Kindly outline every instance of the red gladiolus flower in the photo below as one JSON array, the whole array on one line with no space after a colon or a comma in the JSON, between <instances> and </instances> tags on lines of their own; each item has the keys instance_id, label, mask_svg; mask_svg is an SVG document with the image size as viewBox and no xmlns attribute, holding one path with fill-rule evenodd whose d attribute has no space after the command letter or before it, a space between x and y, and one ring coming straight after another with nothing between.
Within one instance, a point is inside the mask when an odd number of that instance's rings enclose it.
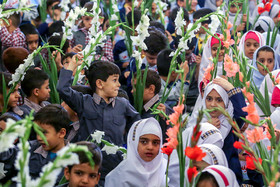
<instances>
[{"instance_id":1,"label":"red gladiolus flower","mask_svg":"<svg viewBox=\"0 0 280 187\"><path fill-rule=\"evenodd\" d=\"M201 148L196 145L193 147L187 147L185 150L185 155L189 157L192 160L201 161L206 155L207 154L203 152Z\"/></svg>"},{"instance_id":2,"label":"red gladiolus flower","mask_svg":"<svg viewBox=\"0 0 280 187\"><path fill-rule=\"evenodd\" d=\"M188 179L190 183L194 177L198 174L197 168L195 166L191 168L188 168L187 173Z\"/></svg>"},{"instance_id":3,"label":"red gladiolus flower","mask_svg":"<svg viewBox=\"0 0 280 187\"><path fill-rule=\"evenodd\" d=\"M161 148L162 152L163 153L169 156L170 156L173 151L173 148L169 147L170 146L166 146Z\"/></svg>"},{"instance_id":4,"label":"red gladiolus flower","mask_svg":"<svg viewBox=\"0 0 280 187\"><path fill-rule=\"evenodd\" d=\"M202 132L203 131L199 131L194 137L194 133L191 139L192 142L197 142Z\"/></svg>"},{"instance_id":5,"label":"red gladiolus flower","mask_svg":"<svg viewBox=\"0 0 280 187\"><path fill-rule=\"evenodd\" d=\"M260 15L266 11L269 12L271 8L271 3L268 3L263 6L265 7L258 7L258 12Z\"/></svg>"},{"instance_id":6,"label":"red gladiolus flower","mask_svg":"<svg viewBox=\"0 0 280 187\"><path fill-rule=\"evenodd\" d=\"M246 145L244 143L237 141L235 141L233 145L236 149L243 149L242 145Z\"/></svg>"},{"instance_id":7,"label":"red gladiolus flower","mask_svg":"<svg viewBox=\"0 0 280 187\"><path fill-rule=\"evenodd\" d=\"M255 170L256 168L254 161L256 162L260 162L258 163L262 164L262 159L260 158L259 157L258 161L254 158L250 156L247 156L246 159L246 168L251 170Z\"/></svg>"}]
</instances>

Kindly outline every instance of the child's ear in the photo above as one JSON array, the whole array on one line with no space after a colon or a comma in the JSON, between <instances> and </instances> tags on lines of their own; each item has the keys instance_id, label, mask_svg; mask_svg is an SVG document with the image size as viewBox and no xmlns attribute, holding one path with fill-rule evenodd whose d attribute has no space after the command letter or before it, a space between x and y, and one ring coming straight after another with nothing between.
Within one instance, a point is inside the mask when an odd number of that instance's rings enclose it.
<instances>
[{"instance_id":1,"label":"child's ear","mask_svg":"<svg viewBox=\"0 0 280 187\"><path fill-rule=\"evenodd\" d=\"M36 96L40 95L39 94L39 90L40 89L36 88L33 90L33 94Z\"/></svg>"},{"instance_id":2,"label":"child's ear","mask_svg":"<svg viewBox=\"0 0 280 187\"><path fill-rule=\"evenodd\" d=\"M155 93L155 84L154 86L153 84L149 86L149 92L151 93Z\"/></svg>"},{"instance_id":3,"label":"child's ear","mask_svg":"<svg viewBox=\"0 0 280 187\"><path fill-rule=\"evenodd\" d=\"M64 171L64 175L67 181L68 180L69 182L70 176L70 171L68 167L65 167Z\"/></svg>"},{"instance_id":4,"label":"child's ear","mask_svg":"<svg viewBox=\"0 0 280 187\"><path fill-rule=\"evenodd\" d=\"M98 89L102 89L103 87L103 81L101 79L97 79L96 82L96 86Z\"/></svg>"},{"instance_id":5,"label":"child's ear","mask_svg":"<svg viewBox=\"0 0 280 187\"><path fill-rule=\"evenodd\" d=\"M61 128L59 132L59 138L63 138L63 140L66 135L66 129L65 128Z\"/></svg>"}]
</instances>

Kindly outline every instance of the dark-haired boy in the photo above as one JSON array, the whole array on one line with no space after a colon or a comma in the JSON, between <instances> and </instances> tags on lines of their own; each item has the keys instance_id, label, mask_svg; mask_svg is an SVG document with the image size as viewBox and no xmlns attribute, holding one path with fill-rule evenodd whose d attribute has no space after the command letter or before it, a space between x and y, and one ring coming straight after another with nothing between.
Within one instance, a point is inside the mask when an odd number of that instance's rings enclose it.
<instances>
[{"instance_id":1,"label":"dark-haired boy","mask_svg":"<svg viewBox=\"0 0 280 187\"><path fill-rule=\"evenodd\" d=\"M65 136L70 123L70 121L67 112L59 105L55 104L51 104L41 109L35 114L34 118L34 122L38 124L42 129L48 143L47 146L39 135L37 135L37 140L30 141L30 149L29 170L30 176L34 179L39 177L42 167L52 161L56 158L56 153L64 147L65 147L67 143L64 139ZM6 163L10 163L11 159L15 161L17 156L18 148L16 147L0 154L0 162ZM62 176L62 172L57 179L57 183L59 182Z\"/></svg>"},{"instance_id":2,"label":"dark-haired boy","mask_svg":"<svg viewBox=\"0 0 280 187\"><path fill-rule=\"evenodd\" d=\"M140 115L135 110L126 99L117 97L120 84L118 80L119 79L120 71L118 67L113 63L102 61L93 62L86 74L87 78L94 93L93 96L83 94L71 89L71 78L74 70L81 62L82 57L78 55L75 55L69 64L67 70L63 69L61 70L57 88L61 98L77 113L80 121L80 128L77 137L77 141L86 140L96 130L105 131L105 139L119 146L125 144L124 134L128 131L132 123L140 119ZM112 160L112 156L104 155L104 171L102 174L106 174L112 170L121 160L123 158L117 158L117 160ZM77 56L80 60L76 63ZM106 178L103 175L101 179Z\"/></svg>"},{"instance_id":3,"label":"dark-haired boy","mask_svg":"<svg viewBox=\"0 0 280 187\"><path fill-rule=\"evenodd\" d=\"M24 105L20 106L20 108L23 108L30 112L31 112L32 108L35 112L37 112L43 107L51 103L47 102L50 96L49 79L48 75L42 70L34 69L29 69L26 73L25 77L21 83L21 88L25 94L26 96L24 99Z\"/></svg>"},{"instance_id":4,"label":"dark-haired boy","mask_svg":"<svg viewBox=\"0 0 280 187\"><path fill-rule=\"evenodd\" d=\"M159 99L159 95L158 95L161 89L161 79L157 72L153 70L148 70L145 85L143 97L143 108L141 116L142 120L150 117L154 117L157 115L153 114L151 109L160 101ZM160 117L159 122L162 130L163 136L163 140L165 141L167 137L166 132L167 128L166 119L161 114ZM161 110L168 115L169 115L174 112L169 106L162 103L160 103L156 109ZM142 70L142 77L143 75L145 70ZM133 84L136 85L136 79Z\"/></svg>"},{"instance_id":5,"label":"dark-haired boy","mask_svg":"<svg viewBox=\"0 0 280 187\"><path fill-rule=\"evenodd\" d=\"M187 61L182 64L181 67L184 71L184 73L183 77L179 76L178 80L179 81L175 82L178 74L174 71L171 72L170 78L167 83L167 78L169 73L169 70L171 65L172 57L169 56L172 51L171 49L165 49L158 54L157 61L158 72L161 79L161 89L159 93L159 98L163 97L163 93L166 85L167 84L167 88L165 94L167 94L168 90L171 89L166 102L170 107L172 107L177 104L178 101L180 97L181 83L181 81L184 81L183 89L183 93L187 93L186 92L189 87L189 83L186 80L186 75L188 74L189 70L188 62ZM177 63L181 64L181 60L178 56L177 61ZM173 86L174 81L175 83Z\"/></svg>"},{"instance_id":6,"label":"dark-haired boy","mask_svg":"<svg viewBox=\"0 0 280 187\"><path fill-rule=\"evenodd\" d=\"M27 47L30 53L31 53L38 48L39 44L39 34L36 28L31 24L27 23L28 24L24 24L20 26L21 31L23 32L26 38Z\"/></svg>"},{"instance_id":7,"label":"dark-haired boy","mask_svg":"<svg viewBox=\"0 0 280 187\"><path fill-rule=\"evenodd\" d=\"M80 163L75 165L67 166L64 170L64 175L68 183L66 183L58 187L74 187L85 186L94 187L98 184L100 177L100 171L102 160L102 155L101 151L95 144L90 142L83 141L81 142L77 142L76 144L78 145L87 146L88 150L93 154L92 158L94 162L94 168L91 167L87 155L82 151L73 153L79 154L78 155Z\"/></svg>"}]
</instances>

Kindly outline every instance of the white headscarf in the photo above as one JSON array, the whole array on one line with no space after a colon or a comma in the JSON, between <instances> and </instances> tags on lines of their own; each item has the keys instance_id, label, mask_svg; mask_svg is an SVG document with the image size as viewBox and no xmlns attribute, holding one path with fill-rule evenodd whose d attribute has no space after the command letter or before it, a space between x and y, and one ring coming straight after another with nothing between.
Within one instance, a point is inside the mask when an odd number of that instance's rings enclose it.
<instances>
[{"instance_id":1,"label":"white headscarf","mask_svg":"<svg viewBox=\"0 0 280 187\"><path fill-rule=\"evenodd\" d=\"M197 145L206 144L215 144L217 147L222 148L224 143L222 135L220 131L216 127L209 123L201 123L201 126L200 131L202 132L197 143ZM170 158L169 170L168 175L170 180L169 183L169 187L178 187L179 185L179 177L180 179L179 170L179 164L178 155L176 150L174 150L171 155ZM193 126L189 127L184 130L182 135L183 137L183 147L184 149L191 144L191 137L193 133ZM185 166L188 167L189 160L186 156L186 159Z\"/></svg>"},{"instance_id":2,"label":"white headscarf","mask_svg":"<svg viewBox=\"0 0 280 187\"><path fill-rule=\"evenodd\" d=\"M204 93L204 96L202 102L203 109L206 109L206 98L209 93L214 89L216 90L221 97L225 105L225 109L229 114L232 118L234 109L232 104L230 100L229 99L227 92L220 86L211 82L206 86ZM219 118L221 125L220 129L219 129L221 132L224 140L226 138L228 134L232 127L229 123L226 117L222 114L217 118ZM208 120L208 119L204 114L202 121L203 122L207 122Z\"/></svg>"},{"instance_id":3,"label":"white headscarf","mask_svg":"<svg viewBox=\"0 0 280 187\"><path fill-rule=\"evenodd\" d=\"M211 165L221 165L227 167L228 167L228 164L227 159L222 149L217 146L213 144L202 144L198 146L206 153L206 155L202 160L206 162Z\"/></svg>"},{"instance_id":4,"label":"white headscarf","mask_svg":"<svg viewBox=\"0 0 280 187\"><path fill-rule=\"evenodd\" d=\"M255 24L254 29L255 31L257 27L260 26L261 26L262 29L266 32L268 32L269 27L270 27L270 31L273 31L275 25L273 20L271 20L273 19L267 16L260 16L256 23Z\"/></svg>"},{"instance_id":5,"label":"white headscarf","mask_svg":"<svg viewBox=\"0 0 280 187\"><path fill-rule=\"evenodd\" d=\"M272 48L269 46L261 46L263 47L259 47L255 52L253 58L253 64L251 65L257 69L258 69L257 64L257 57L258 51L264 47L268 47L269 48L273 51L274 55L274 66L273 70L275 70L279 68L278 58L276 53L273 48ZM265 77L266 76L264 76L258 71L253 69L252 71L253 79L254 82L259 89L260 87L260 86L263 81Z\"/></svg>"},{"instance_id":6,"label":"white headscarf","mask_svg":"<svg viewBox=\"0 0 280 187\"><path fill-rule=\"evenodd\" d=\"M240 186L237 181L236 178L236 177L233 171L227 167L219 165L213 165L205 168L202 172L209 172L215 178L217 182L219 187L238 187Z\"/></svg>"},{"instance_id":7,"label":"white headscarf","mask_svg":"<svg viewBox=\"0 0 280 187\"><path fill-rule=\"evenodd\" d=\"M280 117L279 119L280 113L280 107L277 107L275 111L272 113L270 117L273 125L277 124L276 125L276 129L279 130L280 130Z\"/></svg>"},{"instance_id":8,"label":"white headscarf","mask_svg":"<svg viewBox=\"0 0 280 187\"><path fill-rule=\"evenodd\" d=\"M280 10L280 8L279 4L272 4L270 11L268 12L268 16L273 19L274 18L277 16Z\"/></svg>"},{"instance_id":9,"label":"white headscarf","mask_svg":"<svg viewBox=\"0 0 280 187\"><path fill-rule=\"evenodd\" d=\"M216 5L216 0L206 0L204 6L206 8L208 8L212 10L212 11L216 11L218 7ZM227 10L228 6L227 8L228 4L228 0L224 0L226 3L224 7L222 9L223 11Z\"/></svg>"},{"instance_id":10,"label":"white headscarf","mask_svg":"<svg viewBox=\"0 0 280 187\"><path fill-rule=\"evenodd\" d=\"M148 162L141 159L137 150L140 136L147 134L153 134L159 137L161 141L160 144L160 148L162 147L162 133L161 128L157 120L153 118L146 119L135 122L129 130L127 142L128 146L127 151L127 159L122 161L119 165L106 176L105 182L105 186L111 187L112 186L121 186L126 187L133 186L138 187L142 186L153 187L157 187L165 184L165 172L167 164L166 160L164 159L160 149L158 154L152 161Z\"/></svg>"},{"instance_id":11,"label":"white headscarf","mask_svg":"<svg viewBox=\"0 0 280 187\"><path fill-rule=\"evenodd\" d=\"M277 34L275 40L273 47L276 53L279 55L278 51L277 53L277 48L280 42L280 34ZM266 41L267 37L267 32L265 32L263 33L262 34L263 37ZM272 33L274 32L270 32L270 35L269 46L271 46L271 41L272 43L271 37L272 39ZM279 60L278 61L279 63Z\"/></svg>"},{"instance_id":12,"label":"white headscarf","mask_svg":"<svg viewBox=\"0 0 280 187\"><path fill-rule=\"evenodd\" d=\"M211 43L213 36L209 37L203 49L202 60L201 60L199 73L198 80L198 85L203 80L205 69L209 66L207 65L214 63L208 58L213 58L211 52ZM222 70L223 65L223 61L219 62L218 63L217 72L217 76L218 76L222 75L223 71ZM218 34L219 36L219 33Z\"/></svg>"},{"instance_id":13,"label":"white headscarf","mask_svg":"<svg viewBox=\"0 0 280 187\"><path fill-rule=\"evenodd\" d=\"M262 33L260 33L256 31L251 30L247 32L246 32L242 37L238 46L239 50L239 55L244 55L246 58L245 53L245 40L246 36L249 32L253 32L258 36L259 40L259 45L260 47L264 45L265 45L265 40L261 34ZM250 58L249 60L251 60Z\"/></svg>"}]
</instances>

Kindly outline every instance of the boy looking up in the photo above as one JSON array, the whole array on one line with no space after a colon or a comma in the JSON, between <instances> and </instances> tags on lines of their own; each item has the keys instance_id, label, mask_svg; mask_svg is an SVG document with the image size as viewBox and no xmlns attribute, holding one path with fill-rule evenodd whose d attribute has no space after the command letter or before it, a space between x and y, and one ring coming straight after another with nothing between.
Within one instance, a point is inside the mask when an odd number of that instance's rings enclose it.
<instances>
[{"instance_id":1,"label":"boy looking up","mask_svg":"<svg viewBox=\"0 0 280 187\"><path fill-rule=\"evenodd\" d=\"M94 187L98 184L100 177L100 171L102 160L102 156L101 151L95 144L90 142L82 141L83 142L79 142L75 143L78 145L82 145L87 146L88 150L92 153L92 158L94 162L94 168L91 167L87 156L83 151L79 152L74 152L78 155L80 163L81 164L77 164L69 166L64 169L64 174L65 178L70 182L64 184L58 187L72 187L87 186Z\"/></svg>"},{"instance_id":2,"label":"boy looking up","mask_svg":"<svg viewBox=\"0 0 280 187\"><path fill-rule=\"evenodd\" d=\"M61 97L69 107L77 113L80 121L80 127L77 136L77 141L86 140L96 130L104 131L105 133L104 139L115 144L115 145L122 146L125 142L125 132L128 132L129 128L131 127L132 123L140 119L140 116L125 98L121 98L117 97L120 85L119 80L120 71L117 65L104 61L97 61L92 64L86 74L86 76L94 93L93 96L87 94L85 95L72 89L71 88L71 79L73 72L81 63L82 55L74 55L66 70L61 68L57 89ZM101 180L104 181L106 174L116 167L123 157L116 155L108 155L104 152L103 170L101 174ZM76 58L80 59L76 63Z\"/></svg>"},{"instance_id":3,"label":"boy looking up","mask_svg":"<svg viewBox=\"0 0 280 187\"><path fill-rule=\"evenodd\" d=\"M24 99L24 105L21 106L21 108L25 108L30 113L32 109L36 112L37 112L43 107L51 103L47 102L50 96L49 79L48 75L42 70L34 69L29 69L26 73L25 77L21 83L21 88L26 95Z\"/></svg>"}]
</instances>

